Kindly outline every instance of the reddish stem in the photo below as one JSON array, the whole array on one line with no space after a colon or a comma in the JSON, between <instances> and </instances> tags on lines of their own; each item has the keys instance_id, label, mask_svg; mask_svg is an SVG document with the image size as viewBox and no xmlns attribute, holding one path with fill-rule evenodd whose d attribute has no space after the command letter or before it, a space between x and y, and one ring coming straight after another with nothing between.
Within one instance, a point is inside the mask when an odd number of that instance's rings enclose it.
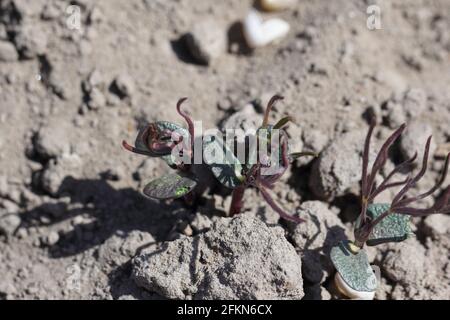
<instances>
[{"instance_id":1,"label":"reddish stem","mask_svg":"<svg viewBox=\"0 0 450 320\"><path fill-rule=\"evenodd\" d=\"M233 191L232 196L232 200L229 211L229 216L233 216L240 213L242 209L243 205L243 201L242 201L245 191L245 186L237 186Z\"/></svg>"}]
</instances>

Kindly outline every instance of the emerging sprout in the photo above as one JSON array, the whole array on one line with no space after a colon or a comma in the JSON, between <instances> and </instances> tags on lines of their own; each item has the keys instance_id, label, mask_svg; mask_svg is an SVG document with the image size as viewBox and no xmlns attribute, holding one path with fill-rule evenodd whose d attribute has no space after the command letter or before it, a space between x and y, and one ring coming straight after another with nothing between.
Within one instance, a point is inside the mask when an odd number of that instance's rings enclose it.
<instances>
[{"instance_id":1,"label":"emerging sprout","mask_svg":"<svg viewBox=\"0 0 450 320\"><path fill-rule=\"evenodd\" d=\"M273 129L279 130L280 136L278 148L271 152L279 152L280 156L280 169L277 173L270 175L262 175L261 170L269 165L263 163L259 157L256 164L244 166L243 175L244 178L241 185L234 189L232 199L230 210L230 216L240 212L242 208L242 201L245 189L250 186L256 187L261 193L266 202L270 205L273 210L279 214L282 218L299 223L304 221L303 219L287 214L273 199L268 190L273 189L274 185L283 175L287 171L292 160L303 156L317 156L313 153L307 152L288 153L288 137L283 127L292 119L289 116L281 119L273 126L268 124L269 119L269 115L276 102L284 98L275 94L270 100L265 111L262 125L257 132L257 139L267 139L267 143L270 143L270 137ZM263 137L262 130L266 130L267 136Z\"/></svg>"},{"instance_id":2,"label":"emerging sprout","mask_svg":"<svg viewBox=\"0 0 450 320\"><path fill-rule=\"evenodd\" d=\"M187 130L173 123L161 121L150 124L139 132L133 147L123 140L123 147L132 152L153 157L162 157L176 172L159 178L146 185L144 189L144 194L155 199L171 199L184 197L192 200L192 193L203 177L195 167L206 165L220 183L229 188L233 189L232 200L229 213L230 216L240 213L243 205L242 201L245 189L251 186L256 187L266 201L282 218L299 223L303 221L300 217L290 215L281 208L272 197L269 191L288 169L291 161L299 157L308 155L315 156L312 152L303 152L289 153L288 137L283 127L292 119L287 117L281 119L274 125L269 125L269 115L275 103L283 98L275 94L269 102L265 111L263 123L256 133L256 144L246 147L246 155L256 155L256 162L248 161L250 157L245 157L245 162L241 163L235 153L230 151L227 145L216 139L209 141L203 137L195 137L194 123L188 114L181 109L182 105L186 98L180 99L177 104L177 111L184 119L188 126ZM225 156L225 164L212 159L205 158L204 163L196 164L194 160L194 152L202 152L212 150L221 150ZM277 170L271 174L263 174L263 170L269 168L272 154L278 155ZM173 160L172 155L175 148L186 158L190 160L180 163ZM265 143L269 151L267 155L259 156L259 146ZM194 150L195 139L202 139L202 150ZM279 140L272 144L272 136L279 133ZM179 146L184 146L180 150Z\"/></svg>"},{"instance_id":3,"label":"emerging sprout","mask_svg":"<svg viewBox=\"0 0 450 320\"><path fill-rule=\"evenodd\" d=\"M445 180L448 171L450 154L447 155L441 177L437 183L428 191L415 196L407 196L408 191L415 186L426 173L430 147L432 136L428 138L426 143L423 157L421 170L415 175L411 175L411 166L415 161L417 157L417 153L411 158L396 166L377 187L375 181L376 175L385 164L388 158L388 152L393 143L400 137L406 126L402 125L388 138L381 148L375 160L370 173L368 171L370 140L375 125L371 124L365 143L363 157L362 181L361 190L361 211L359 225L355 230L355 244L362 247L369 237L373 229L390 215L397 214L407 215L416 217L425 216L438 213L450 213L450 186L444 191L444 195L429 208L422 209L413 207L412 204L431 195L441 187ZM368 209L377 195L388 189L403 186L383 213L382 213L375 218L368 215ZM392 178L398 173L408 169L408 175L406 179L392 182Z\"/></svg>"},{"instance_id":4,"label":"emerging sprout","mask_svg":"<svg viewBox=\"0 0 450 320\"><path fill-rule=\"evenodd\" d=\"M335 278L336 287L345 295L351 298L368 299L373 299L377 285L377 279L370 265L366 254L363 248L365 244L372 246L387 242L399 242L404 240L411 234L410 223L410 217L420 217L438 213L450 214L450 186L445 189L442 197L429 208L416 208L412 204L431 195L441 187L445 180L448 171L450 155L449 153L446 158L442 175L437 183L430 190L415 196L406 195L420 180L426 172L431 140L431 135L426 141L421 170L416 174L412 175L412 165L417 157L417 153L411 158L396 166L378 186L375 181L376 176L387 161L389 149L405 130L405 125L400 126L384 143L376 157L371 170L368 170L370 141L375 124L371 123L365 142L363 157L361 193L361 212L354 229L355 242L343 241L333 248L330 253L331 259L337 271ZM390 203L374 203L375 197L385 190L395 187L401 187ZM405 171L409 174L406 179L392 181L396 174Z\"/></svg>"}]
</instances>

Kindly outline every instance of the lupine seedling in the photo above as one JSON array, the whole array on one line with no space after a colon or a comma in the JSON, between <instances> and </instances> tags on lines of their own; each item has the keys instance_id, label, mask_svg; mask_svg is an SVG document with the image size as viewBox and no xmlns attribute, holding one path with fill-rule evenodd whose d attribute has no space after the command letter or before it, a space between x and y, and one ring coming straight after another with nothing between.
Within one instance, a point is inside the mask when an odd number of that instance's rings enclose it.
<instances>
[{"instance_id":1,"label":"lupine seedling","mask_svg":"<svg viewBox=\"0 0 450 320\"><path fill-rule=\"evenodd\" d=\"M160 157L172 168L176 171L156 179L147 184L143 191L146 196L155 199L174 199L184 197L191 203L194 198L195 189L201 181L202 176L198 167L205 166L210 170L218 181L227 188L233 189L231 205L229 211L230 216L240 213L242 209L245 189L249 187L256 187L270 207L284 219L299 223L304 221L300 218L286 213L276 202L272 197L269 191L288 169L291 161L302 156L316 156L310 152L303 152L289 153L288 136L285 130L285 126L292 118L284 117L274 125L268 124L270 112L277 101L283 99L281 96L275 95L269 102L265 111L262 125L255 133L257 143L251 145L246 145L246 156L244 161L238 159L235 153L231 151L228 145L217 139L205 139L205 137L196 137L194 130L194 123L190 116L181 109L182 105L186 98L180 99L177 104L177 111L186 121L188 130L174 123L163 121L159 121L149 124L138 132L134 147L123 141L124 148L135 153L155 157ZM195 164L195 139L201 139L204 162L200 164ZM271 174L263 174L263 170L269 168L272 152L278 152L278 169ZM213 159L205 157L212 149L219 150L225 154L224 161L218 162ZM172 157L174 149L190 161L178 162ZM269 152L263 157L259 156L259 145L266 143ZM276 133L280 135L277 144L272 144L271 136ZM184 148L176 148L184 144ZM257 160L251 162L252 157Z\"/></svg>"},{"instance_id":2,"label":"lupine seedling","mask_svg":"<svg viewBox=\"0 0 450 320\"><path fill-rule=\"evenodd\" d=\"M410 217L422 217L437 213L450 214L450 186L445 189L442 196L429 208L417 208L412 205L418 201L430 196L438 190L444 182L448 171L450 154L446 156L443 172L437 183L428 191L412 197L406 194L419 182L426 172L430 148L431 136L427 139L424 152L421 169L416 175L412 174L412 165L417 157L417 153L411 158L403 162L394 168L378 186L376 182L376 176L387 161L389 149L405 130L406 126L402 125L385 141L376 157L370 172L368 171L370 142L375 124L371 124L365 142L363 154L361 193L361 212L355 224L354 231L355 241L344 241L340 243L331 250L331 259L337 271L335 278L336 287L347 296L351 298L373 299L377 285L377 280L371 267L364 249L364 245L373 246L388 242L400 242L408 238L411 234ZM380 203L374 202L376 196L390 188L400 188L390 203ZM409 173L405 179L392 181L395 175L402 172Z\"/></svg>"}]
</instances>

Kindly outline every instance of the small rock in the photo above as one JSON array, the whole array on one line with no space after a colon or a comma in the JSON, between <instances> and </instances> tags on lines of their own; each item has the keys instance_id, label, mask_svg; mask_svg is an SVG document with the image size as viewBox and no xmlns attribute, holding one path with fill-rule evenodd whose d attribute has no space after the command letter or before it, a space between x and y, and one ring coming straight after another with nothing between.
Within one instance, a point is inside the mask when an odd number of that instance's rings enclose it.
<instances>
[{"instance_id":1,"label":"small rock","mask_svg":"<svg viewBox=\"0 0 450 320\"><path fill-rule=\"evenodd\" d=\"M66 177L71 177L76 178L79 176L82 165L82 159L78 155L74 154L63 154L62 156L51 160L41 176L41 185L43 189L52 195L57 196L62 185Z\"/></svg>"},{"instance_id":2,"label":"small rock","mask_svg":"<svg viewBox=\"0 0 450 320\"><path fill-rule=\"evenodd\" d=\"M387 119L388 123L391 128L396 128L405 122L413 120L419 117L426 109L427 96L425 92L421 89L409 89L403 93L400 97L394 98L388 101L387 106Z\"/></svg>"},{"instance_id":3,"label":"small rock","mask_svg":"<svg viewBox=\"0 0 450 320\"><path fill-rule=\"evenodd\" d=\"M104 243L99 249L99 260L110 265L115 266L121 265L125 263L136 254L141 247L147 247L155 244L155 240L150 233L134 230L129 232L117 232Z\"/></svg>"},{"instance_id":4,"label":"small rock","mask_svg":"<svg viewBox=\"0 0 450 320\"><path fill-rule=\"evenodd\" d=\"M427 234L432 236L435 239L439 238L439 237L450 233L450 216L441 214L436 214L428 216L424 220L424 224L425 230Z\"/></svg>"},{"instance_id":5,"label":"small rock","mask_svg":"<svg viewBox=\"0 0 450 320\"><path fill-rule=\"evenodd\" d=\"M0 40L7 40L8 38L7 30L6 29L5 25L0 23Z\"/></svg>"},{"instance_id":6,"label":"small rock","mask_svg":"<svg viewBox=\"0 0 450 320\"><path fill-rule=\"evenodd\" d=\"M348 132L337 138L323 151L318 159L314 162L310 179L309 184L313 192L319 197L323 199L331 199L337 196L343 195L349 189L358 183L361 177L362 163L362 154L365 138L367 131L356 130ZM375 156L374 148L372 146L370 159L373 160Z\"/></svg>"},{"instance_id":7,"label":"small rock","mask_svg":"<svg viewBox=\"0 0 450 320\"><path fill-rule=\"evenodd\" d=\"M389 101L387 105L387 122L389 126L392 130L397 128L407 121L402 105L391 101Z\"/></svg>"},{"instance_id":8,"label":"small rock","mask_svg":"<svg viewBox=\"0 0 450 320\"><path fill-rule=\"evenodd\" d=\"M227 41L225 28L212 19L206 19L195 24L192 30L185 37L186 43L193 57L200 63L207 65L211 63L211 61L217 58L221 55L226 52Z\"/></svg>"},{"instance_id":9,"label":"small rock","mask_svg":"<svg viewBox=\"0 0 450 320\"><path fill-rule=\"evenodd\" d=\"M54 231L51 231L47 236L45 236L41 239L41 243L45 246L52 246L56 244L59 240L59 236L58 232Z\"/></svg>"},{"instance_id":10,"label":"small rock","mask_svg":"<svg viewBox=\"0 0 450 320\"><path fill-rule=\"evenodd\" d=\"M9 188L8 181L6 176L2 175L0 175L0 197L8 198Z\"/></svg>"},{"instance_id":11,"label":"small rock","mask_svg":"<svg viewBox=\"0 0 450 320\"><path fill-rule=\"evenodd\" d=\"M50 3L46 3L42 11L41 15L42 19L47 20L53 20L58 18L64 10L64 8L61 3L55 2L48 2Z\"/></svg>"},{"instance_id":12,"label":"small rock","mask_svg":"<svg viewBox=\"0 0 450 320\"><path fill-rule=\"evenodd\" d=\"M303 132L302 136L303 138L304 146L307 150L319 153L325 148L328 143L328 136L319 130L308 130Z\"/></svg>"},{"instance_id":13,"label":"small rock","mask_svg":"<svg viewBox=\"0 0 450 320\"><path fill-rule=\"evenodd\" d=\"M96 24L102 22L105 18L105 17L101 11L96 5L95 7L93 7L89 13L88 18L88 23L91 24Z\"/></svg>"},{"instance_id":14,"label":"small rock","mask_svg":"<svg viewBox=\"0 0 450 320\"><path fill-rule=\"evenodd\" d=\"M13 62L18 60L19 56L13 44L7 41L0 41L0 62Z\"/></svg>"},{"instance_id":15,"label":"small rock","mask_svg":"<svg viewBox=\"0 0 450 320\"><path fill-rule=\"evenodd\" d=\"M88 107L93 110L96 110L105 106L107 102L107 101L102 91L95 87L90 91L89 96Z\"/></svg>"},{"instance_id":16,"label":"small rock","mask_svg":"<svg viewBox=\"0 0 450 320\"><path fill-rule=\"evenodd\" d=\"M15 11L23 18L35 17L39 15L42 10L44 3L43 1L38 1L18 0L13 0L11 1Z\"/></svg>"},{"instance_id":17,"label":"small rock","mask_svg":"<svg viewBox=\"0 0 450 320\"><path fill-rule=\"evenodd\" d=\"M95 87L99 88L103 88L105 84L105 80L102 73L98 70L94 68L89 74L86 80L85 79L82 83L83 90L88 93L90 93Z\"/></svg>"},{"instance_id":18,"label":"small rock","mask_svg":"<svg viewBox=\"0 0 450 320\"><path fill-rule=\"evenodd\" d=\"M37 134L34 144L35 151L41 156L47 159L56 157L61 155L70 151L70 144L67 139L68 137L68 129L64 121L59 120L61 119L56 119L51 121L41 128Z\"/></svg>"},{"instance_id":19,"label":"small rock","mask_svg":"<svg viewBox=\"0 0 450 320\"><path fill-rule=\"evenodd\" d=\"M0 216L0 233L4 234L7 236L11 236L21 224L21 218L16 214L8 214Z\"/></svg>"},{"instance_id":20,"label":"small rock","mask_svg":"<svg viewBox=\"0 0 450 320\"><path fill-rule=\"evenodd\" d=\"M126 98L124 97L132 98L135 92L135 84L133 78L129 75L125 73L123 73L116 77L113 83L121 99L122 98Z\"/></svg>"},{"instance_id":21,"label":"small rock","mask_svg":"<svg viewBox=\"0 0 450 320\"><path fill-rule=\"evenodd\" d=\"M408 119L414 119L420 116L426 109L427 96L424 90L416 88L409 90L405 92L403 99L403 107L405 112Z\"/></svg>"},{"instance_id":22,"label":"small rock","mask_svg":"<svg viewBox=\"0 0 450 320\"><path fill-rule=\"evenodd\" d=\"M303 282L301 274L301 260L290 243L285 239L283 230L279 227L271 228L259 220L242 214L233 219L223 218L207 232L194 237L186 237L170 242L165 243L161 250L142 253L134 258L132 274L138 285L167 298L174 299L301 299L303 295Z\"/></svg>"},{"instance_id":23,"label":"small rock","mask_svg":"<svg viewBox=\"0 0 450 320\"><path fill-rule=\"evenodd\" d=\"M261 115L257 114L255 109L252 104L247 104L239 111L234 113L221 124L221 128L224 133L226 129L240 129L244 131L244 133L250 130L256 131L261 125L263 120Z\"/></svg>"},{"instance_id":24,"label":"small rock","mask_svg":"<svg viewBox=\"0 0 450 320\"><path fill-rule=\"evenodd\" d=\"M392 297L395 299L430 299L433 295L431 290L423 290L423 288L428 288L438 286L441 281L439 280L442 276L442 270L436 263L434 259L427 254L425 249L416 239L412 238L401 243L389 244L387 252L385 250L385 255L381 262L380 267L384 269L384 274L392 281L396 284Z\"/></svg>"},{"instance_id":25,"label":"small rock","mask_svg":"<svg viewBox=\"0 0 450 320\"><path fill-rule=\"evenodd\" d=\"M412 157L417 151L418 154L418 159L420 159L424 152L427 139L433 134L433 129L430 125L425 122L421 121L417 121L410 124L402 135L400 142L400 149L404 159L408 159ZM430 145L430 159L433 156L436 149L436 145L433 138Z\"/></svg>"},{"instance_id":26,"label":"small rock","mask_svg":"<svg viewBox=\"0 0 450 320\"><path fill-rule=\"evenodd\" d=\"M193 231L192 227L188 224L185 224L187 225L183 228L182 233L187 236L189 237L193 235Z\"/></svg>"},{"instance_id":27,"label":"small rock","mask_svg":"<svg viewBox=\"0 0 450 320\"><path fill-rule=\"evenodd\" d=\"M15 214L19 212L20 210L19 206L15 203L14 202L7 199L1 199L0 202L0 212L2 212L6 214Z\"/></svg>"},{"instance_id":28,"label":"small rock","mask_svg":"<svg viewBox=\"0 0 450 320\"><path fill-rule=\"evenodd\" d=\"M17 49L24 58L31 59L36 57L36 56L45 54L47 47L47 33L43 30L36 24L26 23L20 28L18 33L14 39L15 44Z\"/></svg>"},{"instance_id":29,"label":"small rock","mask_svg":"<svg viewBox=\"0 0 450 320\"><path fill-rule=\"evenodd\" d=\"M313 283L320 283L326 279L334 270L333 266L328 258L331 248L343 240L347 239L346 230L345 226L336 214L331 211L326 203L319 201L308 201L303 203L299 209L299 216L306 220L306 222L298 225L290 224L290 228L291 238L296 246L302 253L302 270L304 278Z\"/></svg>"},{"instance_id":30,"label":"small rock","mask_svg":"<svg viewBox=\"0 0 450 320\"><path fill-rule=\"evenodd\" d=\"M190 224L193 230L197 233L204 232L210 229L213 223L209 217L201 213L197 212L192 220Z\"/></svg>"},{"instance_id":31,"label":"small rock","mask_svg":"<svg viewBox=\"0 0 450 320\"><path fill-rule=\"evenodd\" d=\"M450 152L450 142L449 142L442 144L438 146L437 147L435 153L435 157L441 159L443 159L447 157L447 156Z\"/></svg>"}]
</instances>

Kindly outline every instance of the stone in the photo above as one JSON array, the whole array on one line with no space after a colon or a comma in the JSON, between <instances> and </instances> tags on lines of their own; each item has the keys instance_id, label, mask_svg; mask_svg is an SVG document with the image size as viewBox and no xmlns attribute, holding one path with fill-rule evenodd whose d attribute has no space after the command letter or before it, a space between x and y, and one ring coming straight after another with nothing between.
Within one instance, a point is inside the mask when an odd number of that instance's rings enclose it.
<instances>
[{"instance_id":1,"label":"stone","mask_svg":"<svg viewBox=\"0 0 450 320\"><path fill-rule=\"evenodd\" d=\"M401 104L395 103L391 101L390 100L387 104L387 122L389 126L391 129L395 129L399 127L404 123L408 120L407 119L402 106Z\"/></svg>"},{"instance_id":2,"label":"stone","mask_svg":"<svg viewBox=\"0 0 450 320\"><path fill-rule=\"evenodd\" d=\"M413 88L406 91L403 98L403 108L408 119L416 119L426 110L427 96L424 90L417 88Z\"/></svg>"},{"instance_id":3,"label":"stone","mask_svg":"<svg viewBox=\"0 0 450 320\"><path fill-rule=\"evenodd\" d=\"M13 44L7 41L1 41L0 39L0 62L13 62L18 60L19 56Z\"/></svg>"},{"instance_id":4,"label":"stone","mask_svg":"<svg viewBox=\"0 0 450 320\"><path fill-rule=\"evenodd\" d=\"M165 243L162 248L156 251L144 252L136 256L133 260L133 266L132 275L138 285L169 299L301 299L303 295L303 280L301 274L301 260L292 246L285 238L283 230L278 227L269 227L258 219L244 215L240 215L233 219L225 218L220 219L208 232L192 237L186 237L170 242Z\"/></svg>"},{"instance_id":5,"label":"stone","mask_svg":"<svg viewBox=\"0 0 450 320\"><path fill-rule=\"evenodd\" d=\"M450 216L442 214L435 214L429 216L424 219L424 230L426 234L432 236L434 239L445 236L445 235L450 234Z\"/></svg>"},{"instance_id":6,"label":"stone","mask_svg":"<svg viewBox=\"0 0 450 320\"><path fill-rule=\"evenodd\" d=\"M263 117L257 113L253 104L247 104L239 111L234 113L223 121L220 126L221 130L226 133L226 129L239 129L244 131L244 133L250 130L254 130L254 132L262 125Z\"/></svg>"},{"instance_id":7,"label":"stone","mask_svg":"<svg viewBox=\"0 0 450 320\"><path fill-rule=\"evenodd\" d=\"M319 153L325 148L328 143L328 136L319 130L305 130L302 135L304 146L307 150Z\"/></svg>"},{"instance_id":8,"label":"stone","mask_svg":"<svg viewBox=\"0 0 450 320\"><path fill-rule=\"evenodd\" d=\"M56 244L59 240L59 236L58 232L54 231L50 231L48 235L44 236L41 241L44 246L52 246Z\"/></svg>"},{"instance_id":9,"label":"stone","mask_svg":"<svg viewBox=\"0 0 450 320\"><path fill-rule=\"evenodd\" d=\"M362 162L362 153L366 134L366 130L356 130L345 133L339 137L335 138L314 162L309 182L311 188L315 195L322 199L332 199L338 196L344 195L347 190L355 186L361 180ZM372 146L370 158L373 161L375 154L374 148Z\"/></svg>"},{"instance_id":10,"label":"stone","mask_svg":"<svg viewBox=\"0 0 450 320\"><path fill-rule=\"evenodd\" d=\"M48 39L47 38L47 33L36 25L31 23L26 24L22 25L14 39L15 44L17 49L24 58L31 59L36 57L39 55L44 55L46 51Z\"/></svg>"},{"instance_id":11,"label":"stone","mask_svg":"<svg viewBox=\"0 0 450 320\"><path fill-rule=\"evenodd\" d=\"M337 215L329 209L326 203L319 201L307 201L302 203L298 211L301 218L305 219L305 222L300 224L289 224L290 236L295 246L300 250L302 258L302 269L303 277L312 283L321 283L332 273L334 269L328 258L331 248L341 241L347 239L346 228Z\"/></svg>"},{"instance_id":12,"label":"stone","mask_svg":"<svg viewBox=\"0 0 450 320\"><path fill-rule=\"evenodd\" d=\"M7 236L11 236L17 229L20 226L21 222L21 218L16 214L8 214L0 216L0 233L5 235Z\"/></svg>"},{"instance_id":13,"label":"stone","mask_svg":"<svg viewBox=\"0 0 450 320\"><path fill-rule=\"evenodd\" d=\"M185 37L186 44L189 49L191 54L199 63L207 65L224 53L226 52L227 42L226 29L215 21L211 19L206 19L196 23L191 30Z\"/></svg>"},{"instance_id":14,"label":"stone","mask_svg":"<svg viewBox=\"0 0 450 320\"><path fill-rule=\"evenodd\" d=\"M90 91L89 96L88 107L93 110L96 110L105 106L107 102L106 98L100 89L99 89L95 87Z\"/></svg>"},{"instance_id":15,"label":"stone","mask_svg":"<svg viewBox=\"0 0 450 320\"><path fill-rule=\"evenodd\" d=\"M63 154L62 156L55 159L51 159L48 164L47 167L42 174L40 183L43 189L50 194L54 196L58 195L61 188L66 177L71 177L76 178L80 175L80 171L82 167L82 159L78 155L74 154Z\"/></svg>"},{"instance_id":16,"label":"stone","mask_svg":"<svg viewBox=\"0 0 450 320\"><path fill-rule=\"evenodd\" d=\"M101 263L105 263L112 266L119 266L127 262L135 255L141 247L147 247L156 243L154 238L149 233L137 230L133 230L128 232L116 231L99 249L99 260Z\"/></svg>"},{"instance_id":17,"label":"stone","mask_svg":"<svg viewBox=\"0 0 450 320\"><path fill-rule=\"evenodd\" d=\"M40 128L38 132L34 141L34 147L36 152L42 157L47 159L50 158L54 158L63 154L70 152L70 144L68 140L68 129L64 122L59 119L55 119L50 121L45 125Z\"/></svg>"},{"instance_id":18,"label":"stone","mask_svg":"<svg viewBox=\"0 0 450 320\"><path fill-rule=\"evenodd\" d=\"M400 144L400 150L404 159L408 159L412 157L417 151L418 157L417 163L420 163L424 153L425 147L428 137L433 134L433 128L428 123L421 121L416 121L409 124L404 132L401 137ZM432 159L433 155L436 150L437 146L432 138L430 146L430 152L429 159Z\"/></svg>"},{"instance_id":19,"label":"stone","mask_svg":"<svg viewBox=\"0 0 450 320\"><path fill-rule=\"evenodd\" d=\"M431 279L437 276L438 268L429 258L428 260L425 249L416 239L412 238L399 244L394 244L389 247L390 250L387 250L380 266L383 268L384 272L388 279L394 282L399 286L404 288L408 288L409 295L413 296L423 289Z\"/></svg>"},{"instance_id":20,"label":"stone","mask_svg":"<svg viewBox=\"0 0 450 320\"><path fill-rule=\"evenodd\" d=\"M404 91L399 97L395 97L389 100L386 105L387 111L387 121L391 129L397 128L402 124L406 122L414 120L420 117L426 109L427 97L426 93L421 89L415 88Z\"/></svg>"},{"instance_id":21,"label":"stone","mask_svg":"<svg viewBox=\"0 0 450 320\"><path fill-rule=\"evenodd\" d=\"M116 77L114 81L114 85L117 90L120 97L122 98L129 97L127 98L132 98L135 92L135 84L133 79L129 74L125 73L123 73Z\"/></svg>"}]
</instances>

